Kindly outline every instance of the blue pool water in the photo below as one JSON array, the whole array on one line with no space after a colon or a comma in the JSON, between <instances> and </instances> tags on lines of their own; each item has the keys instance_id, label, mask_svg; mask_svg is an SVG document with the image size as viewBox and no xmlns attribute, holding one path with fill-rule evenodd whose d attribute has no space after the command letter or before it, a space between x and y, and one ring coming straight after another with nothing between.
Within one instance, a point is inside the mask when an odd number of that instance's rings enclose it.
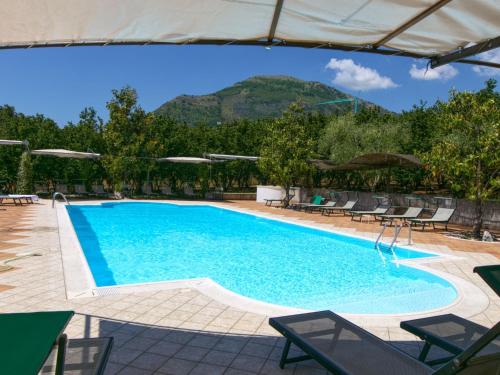
<instances>
[{"instance_id":1,"label":"blue pool water","mask_svg":"<svg viewBox=\"0 0 500 375\"><path fill-rule=\"evenodd\" d=\"M433 309L450 304L458 295L450 283L432 274L392 262L393 256L390 252L377 252L373 247L373 242L223 209L202 205L194 206L154 203L106 203L98 206L84 205L66 206L97 286L105 286L208 277L230 290L245 296L270 303L313 310L326 309L348 313L405 313ZM399 260L432 256L431 254L396 248L396 255Z\"/></svg>"}]
</instances>

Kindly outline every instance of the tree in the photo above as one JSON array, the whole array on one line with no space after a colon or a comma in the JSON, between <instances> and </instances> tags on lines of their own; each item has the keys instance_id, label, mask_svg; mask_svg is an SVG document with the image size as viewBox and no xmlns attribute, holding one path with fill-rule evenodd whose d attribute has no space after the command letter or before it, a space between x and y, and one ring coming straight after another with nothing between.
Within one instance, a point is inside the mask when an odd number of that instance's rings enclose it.
<instances>
[{"instance_id":1,"label":"tree","mask_svg":"<svg viewBox=\"0 0 500 375\"><path fill-rule=\"evenodd\" d=\"M302 109L293 103L287 112L281 117L270 122L265 132L260 152L260 158L258 161L258 166L262 173L268 176L272 182L280 185L285 189L286 201L290 200L290 188L304 178L310 170L310 166L307 161L312 155L313 142L307 135L307 131L304 124L305 118Z\"/></svg>"},{"instance_id":2,"label":"tree","mask_svg":"<svg viewBox=\"0 0 500 375\"><path fill-rule=\"evenodd\" d=\"M33 186L33 173L31 159L29 151L25 151L21 157L18 174L17 185L17 192L20 194L32 194Z\"/></svg>"},{"instance_id":3,"label":"tree","mask_svg":"<svg viewBox=\"0 0 500 375\"><path fill-rule=\"evenodd\" d=\"M448 103L438 103L436 120L439 127L439 133L431 150L425 154L425 159L434 176L442 175L448 182L455 193L475 201L475 216L473 234L479 238L482 224L484 202L500 190L500 94L495 91L496 80L488 80L485 88L477 92L461 92L451 91Z\"/></svg>"}]
</instances>

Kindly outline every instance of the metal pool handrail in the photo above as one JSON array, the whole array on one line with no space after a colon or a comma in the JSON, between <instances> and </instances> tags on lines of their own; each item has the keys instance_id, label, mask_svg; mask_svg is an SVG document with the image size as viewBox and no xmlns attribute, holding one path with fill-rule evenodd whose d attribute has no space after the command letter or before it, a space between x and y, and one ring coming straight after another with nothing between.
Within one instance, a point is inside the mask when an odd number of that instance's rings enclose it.
<instances>
[{"instance_id":1,"label":"metal pool handrail","mask_svg":"<svg viewBox=\"0 0 500 375\"><path fill-rule=\"evenodd\" d=\"M60 192L56 192L53 194L52 203L52 208L54 208L55 204L55 200L57 196L61 196L68 205L70 205L70 204L68 200L64 194Z\"/></svg>"}]
</instances>

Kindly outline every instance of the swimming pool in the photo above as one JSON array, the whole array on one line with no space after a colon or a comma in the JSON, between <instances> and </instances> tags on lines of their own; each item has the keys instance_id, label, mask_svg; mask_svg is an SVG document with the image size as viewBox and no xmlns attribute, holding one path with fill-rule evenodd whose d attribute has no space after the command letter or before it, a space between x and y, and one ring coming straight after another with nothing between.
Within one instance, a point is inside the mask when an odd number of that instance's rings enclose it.
<instances>
[{"instance_id":1,"label":"swimming pool","mask_svg":"<svg viewBox=\"0 0 500 375\"><path fill-rule=\"evenodd\" d=\"M313 310L328 309L343 313L375 314L392 314L418 312L446 306L456 300L457 292L449 282L431 273L393 262L393 254L385 251L377 252L370 241L206 205L181 205L158 203L125 202L96 205L80 205L66 206L96 285L105 286L200 278L209 278L235 293L272 304ZM427 257L435 255L396 247L395 253L398 260Z\"/></svg>"}]
</instances>

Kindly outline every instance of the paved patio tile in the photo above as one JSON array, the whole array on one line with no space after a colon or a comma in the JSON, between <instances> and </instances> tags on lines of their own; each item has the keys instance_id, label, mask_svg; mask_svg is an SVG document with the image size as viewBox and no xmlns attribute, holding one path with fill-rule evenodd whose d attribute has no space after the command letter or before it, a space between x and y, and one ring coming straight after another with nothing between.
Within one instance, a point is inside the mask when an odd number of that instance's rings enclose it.
<instances>
[{"instance_id":1,"label":"paved patio tile","mask_svg":"<svg viewBox=\"0 0 500 375\"><path fill-rule=\"evenodd\" d=\"M197 366L196 362L189 361L177 358L171 358L162 366L157 371L164 374L173 375L186 375L190 373L193 368Z\"/></svg>"},{"instance_id":2,"label":"paved patio tile","mask_svg":"<svg viewBox=\"0 0 500 375\"><path fill-rule=\"evenodd\" d=\"M190 373L190 375L222 375L226 372L226 367L219 366L203 363L199 363Z\"/></svg>"},{"instance_id":3,"label":"paved patio tile","mask_svg":"<svg viewBox=\"0 0 500 375\"><path fill-rule=\"evenodd\" d=\"M236 353L226 352L228 351L211 350L211 351L207 353L203 359L200 361L207 363L222 366L229 366L230 364L234 359L237 355Z\"/></svg>"},{"instance_id":4,"label":"paved patio tile","mask_svg":"<svg viewBox=\"0 0 500 375\"><path fill-rule=\"evenodd\" d=\"M174 356L177 358L198 362L199 361L208 353L209 349L191 346L186 345L177 352Z\"/></svg>"},{"instance_id":5,"label":"paved patio tile","mask_svg":"<svg viewBox=\"0 0 500 375\"><path fill-rule=\"evenodd\" d=\"M252 356L240 354L233 361L230 366L230 367L235 369L248 371L258 373L263 366L266 360L263 358Z\"/></svg>"},{"instance_id":6,"label":"paved patio tile","mask_svg":"<svg viewBox=\"0 0 500 375\"><path fill-rule=\"evenodd\" d=\"M158 354L150 353L143 353L133 361L130 364L131 366L151 371L155 371L159 368L165 363L166 363L169 358Z\"/></svg>"}]
</instances>

